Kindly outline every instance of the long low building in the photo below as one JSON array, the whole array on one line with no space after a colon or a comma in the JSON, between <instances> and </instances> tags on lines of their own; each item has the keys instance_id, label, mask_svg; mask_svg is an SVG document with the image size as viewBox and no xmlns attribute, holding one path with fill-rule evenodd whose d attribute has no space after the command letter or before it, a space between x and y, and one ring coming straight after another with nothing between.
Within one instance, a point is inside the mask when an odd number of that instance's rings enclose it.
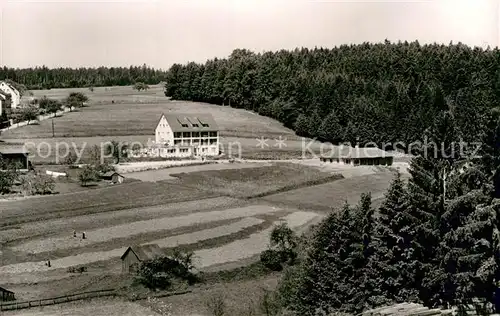
<instances>
[{"instance_id":1,"label":"long low building","mask_svg":"<svg viewBox=\"0 0 500 316\"><path fill-rule=\"evenodd\" d=\"M393 164L393 156L389 153L378 148L372 147L360 148L362 147L352 147L340 146L328 153L324 154L320 157L321 162L326 163L335 163L343 165L350 165L354 166L361 165L384 165L389 166Z\"/></svg>"},{"instance_id":2,"label":"long low building","mask_svg":"<svg viewBox=\"0 0 500 316\"><path fill-rule=\"evenodd\" d=\"M215 156L219 154L219 129L213 117L209 114L162 114L156 127L155 132L155 147L151 148L152 154L156 154L162 157L178 157L201 156Z\"/></svg>"}]
</instances>

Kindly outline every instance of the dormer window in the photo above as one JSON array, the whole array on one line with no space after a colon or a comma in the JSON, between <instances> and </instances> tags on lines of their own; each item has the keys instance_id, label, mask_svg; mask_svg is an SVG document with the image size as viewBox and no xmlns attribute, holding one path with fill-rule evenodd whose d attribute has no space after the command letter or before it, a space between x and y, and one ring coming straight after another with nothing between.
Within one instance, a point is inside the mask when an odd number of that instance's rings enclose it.
<instances>
[{"instance_id":1,"label":"dormer window","mask_svg":"<svg viewBox=\"0 0 500 316\"><path fill-rule=\"evenodd\" d=\"M207 124L202 124L203 127L209 127L209 125Z\"/></svg>"},{"instance_id":2,"label":"dormer window","mask_svg":"<svg viewBox=\"0 0 500 316\"><path fill-rule=\"evenodd\" d=\"M182 124L182 127L186 127L185 128L189 127L188 124Z\"/></svg>"},{"instance_id":3,"label":"dormer window","mask_svg":"<svg viewBox=\"0 0 500 316\"><path fill-rule=\"evenodd\" d=\"M193 127L197 127L198 129L199 125L197 124L193 124L192 123Z\"/></svg>"}]
</instances>

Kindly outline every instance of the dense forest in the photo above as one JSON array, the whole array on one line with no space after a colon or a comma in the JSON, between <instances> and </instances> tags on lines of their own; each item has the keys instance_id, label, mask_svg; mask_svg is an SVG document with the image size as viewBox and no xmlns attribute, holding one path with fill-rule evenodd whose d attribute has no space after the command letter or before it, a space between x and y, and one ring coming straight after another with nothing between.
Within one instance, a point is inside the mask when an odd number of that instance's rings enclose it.
<instances>
[{"instance_id":1,"label":"dense forest","mask_svg":"<svg viewBox=\"0 0 500 316\"><path fill-rule=\"evenodd\" d=\"M164 80L166 72L161 70L156 70L145 65L140 67L132 66L128 68L124 67L118 67L80 68L76 69L68 68L58 68L50 69L46 67L41 67L21 69L8 68L6 67L0 68L0 80L9 79L19 84L23 85L29 90L60 88L93 87L119 85L117 86L131 85L137 82L142 82L148 84L157 84Z\"/></svg>"},{"instance_id":2,"label":"dense forest","mask_svg":"<svg viewBox=\"0 0 500 316\"><path fill-rule=\"evenodd\" d=\"M361 195L359 205L332 205L335 210L300 243L300 259L298 264L287 267L273 298L276 307L287 312L275 315L336 315L340 312L357 313L367 308L395 302L420 302L427 306L446 308L457 305L463 313L467 305L475 304L477 308L490 308L498 297L500 281L500 110L500 51L468 47L464 45L421 45L417 42L395 44L387 42L382 44L346 45L332 49L301 49L256 54L246 50L235 50L228 59L214 59L202 64L173 65L167 75L165 93L175 99L201 101L248 109L279 120L299 134L333 142L367 143L410 142L427 139L423 146L414 148L408 182L397 176L387 193L381 207L375 210L369 193ZM456 149L459 141L481 143L477 153Z\"/></svg>"},{"instance_id":3,"label":"dense forest","mask_svg":"<svg viewBox=\"0 0 500 316\"><path fill-rule=\"evenodd\" d=\"M345 45L331 49L324 48L285 50L255 54L247 50L237 49L226 59L214 59L202 64L192 62L185 65L175 64L168 71L166 81L166 94L174 99L200 101L248 109L279 120L302 136L316 137L322 141L359 143L376 142L379 146L388 143L402 142L406 144L421 139L424 131L438 114L446 109L451 109L458 122L467 132L464 139L473 139L478 136L477 123L500 97L500 51L469 47L460 43L455 45L421 45L417 42L392 43L387 42L378 44Z\"/></svg>"},{"instance_id":4,"label":"dense forest","mask_svg":"<svg viewBox=\"0 0 500 316\"><path fill-rule=\"evenodd\" d=\"M496 305L496 314L500 311L499 301L500 275L500 111L496 109L488 113L482 126L481 151L473 157L465 152L452 154L456 136L460 134L459 125L449 109L436 116L425 134L433 142L440 145L443 150L431 155L425 155L426 145L410 163L410 179L406 181L398 175L390 187L381 206L377 209L373 208L370 193L362 195L359 204L339 206L316 228L312 236L303 240L301 264L288 267L274 295L278 308L296 312L276 315L338 315L338 311L356 313L368 308L398 302L418 302L430 307L448 308L458 307L461 316L472 304L482 316L491 313Z\"/></svg>"}]
</instances>

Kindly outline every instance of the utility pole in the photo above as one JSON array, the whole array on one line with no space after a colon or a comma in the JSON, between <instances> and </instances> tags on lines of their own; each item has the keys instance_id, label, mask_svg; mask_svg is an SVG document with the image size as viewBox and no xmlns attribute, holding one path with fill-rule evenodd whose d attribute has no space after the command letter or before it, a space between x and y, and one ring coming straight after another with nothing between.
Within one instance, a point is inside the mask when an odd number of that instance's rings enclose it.
<instances>
[{"instance_id":1,"label":"utility pole","mask_svg":"<svg viewBox=\"0 0 500 316\"><path fill-rule=\"evenodd\" d=\"M52 137L54 138L55 137L54 128L54 120L53 119L51 120L52 124Z\"/></svg>"}]
</instances>

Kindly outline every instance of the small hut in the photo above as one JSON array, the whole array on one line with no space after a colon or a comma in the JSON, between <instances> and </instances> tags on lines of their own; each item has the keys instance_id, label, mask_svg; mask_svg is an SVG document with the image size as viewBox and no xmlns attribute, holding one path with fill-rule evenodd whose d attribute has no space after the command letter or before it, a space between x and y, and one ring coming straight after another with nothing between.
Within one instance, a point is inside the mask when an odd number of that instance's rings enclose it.
<instances>
[{"instance_id":1,"label":"small hut","mask_svg":"<svg viewBox=\"0 0 500 316\"><path fill-rule=\"evenodd\" d=\"M0 287L0 301L11 301L15 300L15 297L14 292L8 290L4 288Z\"/></svg>"},{"instance_id":2,"label":"small hut","mask_svg":"<svg viewBox=\"0 0 500 316\"><path fill-rule=\"evenodd\" d=\"M123 183L124 179L124 176L121 175L116 172L112 171L109 171L109 172L101 174L101 179L110 181L114 184L119 183Z\"/></svg>"},{"instance_id":3,"label":"small hut","mask_svg":"<svg viewBox=\"0 0 500 316\"><path fill-rule=\"evenodd\" d=\"M159 257L166 255L157 244L149 244L151 245L134 246L130 246L121 257L122 263L122 273L135 273L137 270L141 262L153 259Z\"/></svg>"}]
</instances>

